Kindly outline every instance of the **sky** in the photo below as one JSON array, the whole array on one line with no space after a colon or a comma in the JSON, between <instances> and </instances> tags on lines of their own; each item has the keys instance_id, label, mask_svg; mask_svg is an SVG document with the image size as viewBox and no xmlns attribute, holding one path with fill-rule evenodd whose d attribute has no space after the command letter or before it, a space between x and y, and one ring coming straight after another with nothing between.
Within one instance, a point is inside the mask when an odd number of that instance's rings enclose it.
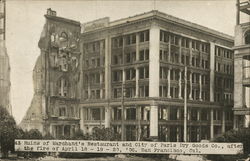
<instances>
[{"instance_id":1,"label":"sky","mask_svg":"<svg viewBox=\"0 0 250 161\"><path fill-rule=\"evenodd\" d=\"M6 41L8 53L10 58L11 74L11 98L13 115L18 124L19 123L30 105L33 95L33 86L32 73L36 60L40 53L38 46L38 43L43 26L45 22L44 14L46 13L47 7L57 11L57 16L68 18L79 21L83 23L104 17L110 17L111 21L150 11L154 9L177 17L186 20L208 27L233 36L236 16L235 6L236 0L184 0L153 0L125 1L127 0L117 1L106 0L99 1L95 0L91 1L84 0L80 1L74 0L57 0L51 1L45 0L41 1L37 0L7 0L6 8L7 16L7 20L6 25L7 29L6 34Z\"/></svg>"}]
</instances>

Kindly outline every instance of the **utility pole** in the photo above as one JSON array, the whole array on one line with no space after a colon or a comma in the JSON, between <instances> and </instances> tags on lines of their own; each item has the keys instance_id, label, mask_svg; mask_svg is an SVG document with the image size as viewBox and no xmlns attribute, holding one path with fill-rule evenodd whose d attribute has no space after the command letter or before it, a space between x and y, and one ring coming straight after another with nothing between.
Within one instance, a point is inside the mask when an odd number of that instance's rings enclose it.
<instances>
[{"instance_id":1,"label":"utility pole","mask_svg":"<svg viewBox=\"0 0 250 161\"><path fill-rule=\"evenodd\" d=\"M184 89L185 87L184 92L184 142L187 142L187 68L185 65L184 78Z\"/></svg>"},{"instance_id":2,"label":"utility pole","mask_svg":"<svg viewBox=\"0 0 250 161\"><path fill-rule=\"evenodd\" d=\"M124 83L122 83L122 113L121 128L121 140L124 141L125 141L125 137L124 130L125 129L124 122Z\"/></svg>"}]
</instances>

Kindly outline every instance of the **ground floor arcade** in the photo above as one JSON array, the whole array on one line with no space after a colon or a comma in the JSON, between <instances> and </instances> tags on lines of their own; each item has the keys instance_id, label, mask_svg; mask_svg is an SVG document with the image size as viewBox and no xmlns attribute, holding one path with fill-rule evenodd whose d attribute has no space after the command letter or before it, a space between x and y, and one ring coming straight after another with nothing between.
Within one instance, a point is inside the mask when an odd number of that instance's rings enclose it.
<instances>
[{"instance_id":1,"label":"ground floor arcade","mask_svg":"<svg viewBox=\"0 0 250 161\"><path fill-rule=\"evenodd\" d=\"M145 140L149 138L156 138L161 141L183 141L184 130L184 110L182 102L155 101L147 100L146 101L136 102L126 102L123 107L120 102L97 103L83 104L80 110L80 128L86 133L91 133L95 127L111 127L118 133L122 134L122 124L124 124L124 134L125 140L131 141L140 140ZM210 139L228 130L233 128L233 115L231 107L224 107L216 105L188 103L188 109L187 116L188 122L187 133L188 141L193 142ZM124 119L122 119L122 113L124 113Z\"/></svg>"}]
</instances>

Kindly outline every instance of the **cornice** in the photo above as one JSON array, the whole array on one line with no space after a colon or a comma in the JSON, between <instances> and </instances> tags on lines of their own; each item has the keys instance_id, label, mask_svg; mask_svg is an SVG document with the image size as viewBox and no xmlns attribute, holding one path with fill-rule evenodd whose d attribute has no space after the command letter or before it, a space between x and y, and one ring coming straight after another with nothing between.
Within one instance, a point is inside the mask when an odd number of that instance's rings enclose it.
<instances>
[{"instance_id":1,"label":"cornice","mask_svg":"<svg viewBox=\"0 0 250 161\"><path fill-rule=\"evenodd\" d=\"M44 15L46 18L52 20L60 22L66 23L77 26L78 27L80 27L81 23L78 21L73 20L64 18L62 17L48 15Z\"/></svg>"},{"instance_id":2,"label":"cornice","mask_svg":"<svg viewBox=\"0 0 250 161\"><path fill-rule=\"evenodd\" d=\"M144 22L146 21L159 20L167 22L178 25L182 27L189 28L187 29L198 31L212 36L215 37L226 40L233 43L234 41L232 36L217 31L213 29L190 22L161 12L154 10L149 12L148 12L130 17L117 20L109 23L109 25L110 26L99 29L88 32L82 33L82 35L95 33L96 32L101 32L106 30L111 31L111 30L116 28L123 27L130 25L132 25Z\"/></svg>"}]
</instances>

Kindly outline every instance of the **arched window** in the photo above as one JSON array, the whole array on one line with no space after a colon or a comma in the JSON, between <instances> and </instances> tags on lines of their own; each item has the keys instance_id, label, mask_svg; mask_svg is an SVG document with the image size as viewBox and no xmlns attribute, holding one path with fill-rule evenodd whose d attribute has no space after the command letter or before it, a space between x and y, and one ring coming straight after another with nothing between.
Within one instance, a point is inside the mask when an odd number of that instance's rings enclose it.
<instances>
[{"instance_id":1,"label":"arched window","mask_svg":"<svg viewBox=\"0 0 250 161\"><path fill-rule=\"evenodd\" d=\"M62 32L60 36L60 41L67 41L68 39L68 35L64 32Z\"/></svg>"},{"instance_id":2,"label":"arched window","mask_svg":"<svg viewBox=\"0 0 250 161\"><path fill-rule=\"evenodd\" d=\"M244 38L245 36L245 44L250 44L250 30L248 30L245 34Z\"/></svg>"}]
</instances>

